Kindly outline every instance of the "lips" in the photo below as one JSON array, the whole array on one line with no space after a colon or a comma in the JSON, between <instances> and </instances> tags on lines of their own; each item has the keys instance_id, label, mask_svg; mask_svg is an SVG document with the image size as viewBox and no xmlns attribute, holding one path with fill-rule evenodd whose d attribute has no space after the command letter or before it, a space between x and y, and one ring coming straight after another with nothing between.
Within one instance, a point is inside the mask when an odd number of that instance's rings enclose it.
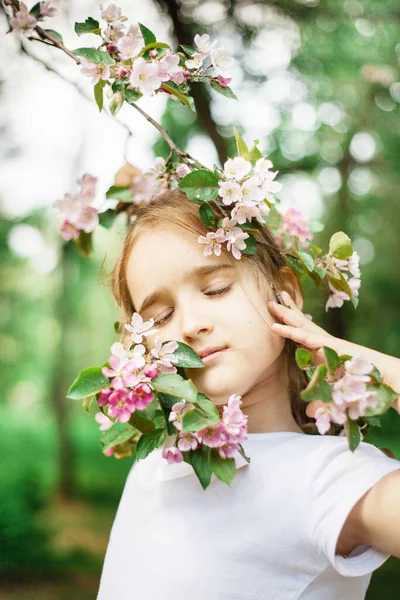
<instances>
[{"instance_id":1,"label":"lips","mask_svg":"<svg viewBox=\"0 0 400 600\"><path fill-rule=\"evenodd\" d=\"M198 352L198 354L202 359L206 357L216 353L227 349L227 347L225 346L221 346L219 347L213 347L207 348Z\"/></svg>"}]
</instances>

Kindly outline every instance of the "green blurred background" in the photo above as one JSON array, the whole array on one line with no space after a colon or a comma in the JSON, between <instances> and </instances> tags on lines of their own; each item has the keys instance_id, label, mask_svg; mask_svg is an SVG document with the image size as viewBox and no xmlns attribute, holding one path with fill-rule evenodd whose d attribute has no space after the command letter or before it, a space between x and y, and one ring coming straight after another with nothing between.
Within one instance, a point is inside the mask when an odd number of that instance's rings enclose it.
<instances>
[{"instance_id":1,"label":"green blurred background","mask_svg":"<svg viewBox=\"0 0 400 600\"><path fill-rule=\"evenodd\" d=\"M0 599L38 600L95 599L109 533L131 460L105 458L100 451L98 426L80 406L65 399L66 390L80 368L103 363L114 340L113 322L119 317L107 285L107 276L123 238L123 224L95 232L93 258L85 261L70 243L63 246L50 205L65 193L76 191L76 179L88 171L100 179L103 192L112 184L114 173L128 160L143 169L150 168L152 156L168 154L164 141L126 105L113 121L84 98L93 92L69 58L51 48L3 35L8 29L4 10L0 10L2 45L0 64L0 204L1 218L0 277L2 289L0 308L1 413L0 426L0 559ZM195 33L208 33L235 58L232 87L240 99L238 104L200 86L192 88L198 117L179 104L161 97L140 104L161 121L174 140L208 166L222 163L235 153L232 126L236 126L248 143L257 138L280 172L282 206L294 205L326 224L315 243L325 248L331 234L340 229L350 235L361 258L362 283L358 310L349 305L324 313L326 299L307 282L305 310L333 334L395 356L400 356L400 249L398 200L400 143L399 0L277 0L273 2L173 0L143 0L117 3L131 22L142 21L160 40L192 45ZM97 2L53 1L60 13L48 25L61 33L69 49L81 45L73 32L73 22L100 16ZM400 562L392 557L373 575L367 599L387 600L399 597ZM400 447L393 438L390 446L400 459ZM64 79L43 68L43 63L51 65Z\"/></svg>"}]
</instances>

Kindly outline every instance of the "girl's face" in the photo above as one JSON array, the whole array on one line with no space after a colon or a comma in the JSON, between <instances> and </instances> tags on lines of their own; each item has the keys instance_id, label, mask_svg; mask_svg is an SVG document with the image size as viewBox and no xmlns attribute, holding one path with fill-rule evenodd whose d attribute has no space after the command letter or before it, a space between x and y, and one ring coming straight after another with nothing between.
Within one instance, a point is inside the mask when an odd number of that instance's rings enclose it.
<instances>
[{"instance_id":1,"label":"girl's face","mask_svg":"<svg viewBox=\"0 0 400 600\"><path fill-rule=\"evenodd\" d=\"M225 405L230 395L234 393L244 396L254 388L261 392L271 378L275 379L282 367L280 356L285 342L281 337L273 333L269 327L274 321L266 306L267 299L259 291L254 275L239 261L234 265L224 256L204 256L203 247L197 242L197 238L173 226L160 225L151 230L141 233L132 248L127 265L126 277L135 310L146 320L153 317L155 324L154 335L147 338L151 347L156 334L164 341L175 340L183 342L190 346L198 353L220 349L204 359L205 367L200 369L187 369L187 376L191 378L199 391L206 394L218 405Z\"/></svg>"}]
</instances>

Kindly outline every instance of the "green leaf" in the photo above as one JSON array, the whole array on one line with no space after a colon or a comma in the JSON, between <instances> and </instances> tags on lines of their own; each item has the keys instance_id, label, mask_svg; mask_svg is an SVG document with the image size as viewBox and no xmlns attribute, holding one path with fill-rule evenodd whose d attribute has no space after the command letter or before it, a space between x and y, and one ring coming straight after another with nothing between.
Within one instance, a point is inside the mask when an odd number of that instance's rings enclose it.
<instances>
[{"instance_id":1,"label":"green leaf","mask_svg":"<svg viewBox=\"0 0 400 600\"><path fill-rule=\"evenodd\" d=\"M40 6L41 2L38 2L33 6L29 12L29 14L30 14L36 17L36 18L40 17Z\"/></svg>"},{"instance_id":2,"label":"green leaf","mask_svg":"<svg viewBox=\"0 0 400 600\"><path fill-rule=\"evenodd\" d=\"M105 84L106 86L106 81L101 79L95 84L94 89L94 94L95 100L100 112L102 111L103 105L103 91Z\"/></svg>"},{"instance_id":3,"label":"green leaf","mask_svg":"<svg viewBox=\"0 0 400 600\"><path fill-rule=\"evenodd\" d=\"M263 155L259 149L256 144L254 144L247 154L244 155L244 158L254 164L261 158L263 158Z\"/></svg>"},{"instance_id":4,"label":"green leaf","mask_svg":"<svg viewBox=\"0 0 400 600\"><path fill-rule=\"evenodd\" d=\"M61 35L57 31L50 29L44 29L45 32L51 35L60 42L63 43L63 39Z\"/></svg>"},{"instance_id":5,"label":"green leaf","mask_svg":"<svg viewBox=\"0 0 400 600\"><path fill-rule=\"evenodd\" d=\"M371 374L377 383L381 383L382 381L382 376L379 370L374 366Z\"/></svg>"},{"instance_id":6,"label":"green leaf","mask_svg":"<svg viewBox=\"0 0 400 600\"><path fill-rule=\"evenodd\" d=\"M195 408L192 409L185 412L182 418L182 431L188 431L193 432L206 427L217 424L220 420L218 410L213 402L199 393L197 402L194 402Z\"/></svg>"},{"instance_id":7,"label":"green leaf","mask_svg":"<svg viewBox=\"0 0 400 600\"><path fill-rule=\"evenodd\" d=\"M324 365L319 365L315 370L312 377L307 386L300 394L303 400L307 402L314 400L320 400L324 402L330 402L332 398L332 387L325 379L327 372L327 367Z\"/></svg>"},{"instance_id":8,"label":"green leaf","mask_svg":"<svg viewBox=\"0 0 400 600\"><path fill-rule=\"evenodd\" d=\"M349 448L353 453L361 442L361 434L360 429L357 423L349 418L345 424L346 437L347 435L349 446Z\"/></svg>"},{"instance_id":9,"label":"green leaf","mask_svg":"<svg viewBox=\"0 0 400 600\"><path fill-rule=\"evenodd\" d=\"M92 232L88 233L82 230L79 232L79 236L75 241L75 243L81 253L86 257L90 255L92 251Z\"/></svg>"},{"instance_id":10,"label":"green leaf","mask_svg":"<svg viewBox=\"0 0 400 600\"><path fill-rule=\"evenodd\" d=\"M138 435L138 430L133 427L129 427L122 429L124 430L114 428L102 432L100 436L100 441L102 445L102 450L104 451L119 444L123 443L129 440L134 436Z\"/></svg>"},{"instance_id":11,"label":"green leaf","mask_svg":"<svg viewBox=\"0 0 400 600\"><path fill-rule=\"evenodd\" d=\"M181 399L185 399L190 402L196 402L197 398L197 392L196 388L190 379L188 380L177 374L164 374L151 381L151 385L155 391Z\"/></svg>"},{"instance_id":12,"label":"green leaf","mask_svg":"<svg viewBox=\"0 0 400 600\"><path fill-rule=\"evenodd\" d=\"M186 175L178 184L180 189L185 193L188 198L193 200L208 201L214 200L218 195L218 178L210 171L201 168L200 170L194 171Z\"/></svg>"},{"instance_id":13,"label":"green leaf","mask_svg":"<svg viewBox=\"0 0 400 600\"><path fill-rule=\"evenodd\" d=\"M295 255L296 255L301 259L308 270L308 271L312 272L314 269L314 260L312 256L306 251L304 249L300 249L297 251L293 251Z\"/></svg>"},{"instance_id":14,"label":"green leaf","mask_svg":"<svg viewBox=\"0 0 400 600\"><path fill-rule=\"evenodd\" d=\"M131 416L128 423L132 425L136 428L143 433L152 433L155 429L155 425L153 420L145 418L141 413L144 412L136 410Z\"/></svg>"},{"instance_id":15,"label":"green leaf","mask_svg":"<svg viewBox=\"0 0 400 600\"><path fill-rule=\"evenodd\" d=\"M125 98L128 103L134 103L138 101L144 95L138 90L125 88Z\"/></svg>"},{"instance_id":16,"label":"green leaf","mask_svg":"<svg viewBox=\"0 0 400 600\"><path fill-rule=\"evenodd\" d=\"M242 253L252 255L256 254L256 238L252 235L250 233L249 237L244 240L246 245L245 249L242 250Z\"/></svg>"},{"instance_id":17,"label":"green leaf","mask_svg":"<svg viewBox=\"0 0 400 600\"><path fill-rule=\"evenodd\" d=\"M296 362L300 369L304 369L311 363L312 359L312 354L308 351L304 349L301 348L297 348L295 354L295 358Z\"/></svg>"},{"instance_id":18,"label":"green leaf","mask_svg":"<svg viewBox=\"0 0 400 600\"><path fill-rule=\"evenodd\" d=\"M329 373L333 375L338 367L339 365L339 357L335 350L325 346L323 346L323 349Z\"/></svg>"},{"instance_id":19,"label":"green leaf","mask_svg":"<svg viewBox=\"0 0 400 600\"><path fill-rule=\"evenodd\" d=\"M365 413L366 416L375 416L380 415L386 412L389 408L398 395L391 387L382 383L377 386L367 385L367 391L377 391L376 408L368 407L366 408Z\"/></svg>"},{"instance_id":20,"label":"green leaf","mask_svg":"<svg viewBox=\"0 0 400 600\"><path fill-rule=\"evenodd\" d=\"M315 266L314 269L315 273L322 279L324 278L326 274L324 269L323 268L319 266Z\"/></svg>"},{"instance_id":21,"label":"green leaf","mask_svg":"<svg viewBox=\"0 0 400 600\"><path fill-rule=\"evenodd\" d=\"M222 95L228 98L238 100L238 99L234 92L228 87L230 86L222 86L215 80L210 80L210 87L217 92Z\"/></svg>"},{"instance_id":22,"label":"green leaf","mask_svg":"<svg viewBox=\"0 0 400 600\"><path fill-rule=\"evenodd\" d=\"M195 351L189 346L181 342L177 342L179 347L173 352L175 359L173 364L178 367L189 368L200 368L204 367L204 363Z\"/></svg>"},{"instance_id":23,"label":"green leaf","mask_svg":"<svg viewBox=\"0 0 400 600\"><path fill-rule=\"evenodd\" d=\"M198 449L194 451L192 449L188 454L188 461L192 466L203 488L206 489L210 483L212 474L210 466L210 447L201 444Z\"/></svg>"},{"instance_id":24,"label":"green leaf","mask_svg":"<svg viewBox=\"0 0 400 600\"><path fill-rule=\"evenodd\" d=\"M363 441L364 441L372 444L379 448L386 448L393 452L393 453L398 461L400 458L400 415L394 408L390 408L389 410L379 417L381 423L381 427L369 427Z\"/></svg>"},{"instance_id":25,"label":"green leaf","mask_svg":"<svg viewBox=\"0 0 400 600\"><path fill-rule=\"evenodd\" d=\"M109 229L113 224L116 216L116 212L112 209L109 209L101 213L99 213L99 224L107 229Z\"/></svg>"},{"instance_id":26,"label":"green leaf","mask_svg":"<svg viewBox=\"0 0 400 600\"><path fill-rule=\"evenodd\" d=\"M313 254L315 256L321 253L322 251L322 249L312 244L310 240L308 238L305 240Z\"/></svg>"},{"instance_id":27,"label":"green leaf","mask_svg":"<svg viewBox=\"0 0 400 600\"><path fill-rule=\"evenodd\" d=\"M353 252L350 238L343 232L337 232L331 237L329 245L329 253L339 259L344 260L348 259L352 254Z\"/></svg>"},{"instance_id":28,"label":"green leaf","mask_svg":"<svg viewBox=\"0 0 400 600\"><path fill-rule=\"evenodd\" d=\"M87 17L85 22L76 22L74 26L75 33L79 36L87 33L100 34L101 32L99 22L91 17Z\"/></svg>"},{"instance_id":29,"label":"green leaf","mask_svg":"<svg viewBox=\"0 0 400 600\"><path fill-rule=\"evenodd\" d=\"M297 259L288 255L286 255L286 260L289 264L291 268L293 268L297 274L301 277L308 273L308 272L303 265L303 263Z\"/></svg>"},{"instance_id":30,"label":"green leaf","mask_svg":"<svg viewBox=\"0 0 400 600\"><path fill-rule=\"evenodd\" d=\"M132 202L132 193L131 189L127 186L111 186L106 193L106 199L110 199L117 200L121 202L128 202L126 203Z\"/></svg>"},{"instance_id":31,"label":"green leaf","mask_svg":"<svg viewBox=\"0 0 400 600\"><path fill-rule=\"evenodd\" d=\"M208 204L204 203L199 208L199 215L202 222L205 226L205 227L210 228L214 227L216 223L216 217L214 213Z\"/></svg>"},{"instance_id":32,"label":"green leaf","mask_svg":"<svg viewBox=\"0 0 400 600\"><path fill-rule=\"evenodd\" d=\"M167 436L167 431L163 428L161 429L156 429L152 432L147 434L143 434L139 439L137 446L136 455L137 459L143 459L147 457L154 449L160 446Z\"/></svg>"},{"instance_id":33,"label":"green leaf","mask_svg":"<svg viewBox=\"0 0 400 600\"><path fill-rule=\"evenodd\" d=\"M90 415L90 409L92 402L96 396L95 393L94 395L88 396L83 399L82 406L86 412L88 412Z\"/></svg>"},{"instance_id":34,"label":"green leaf","mask_svg":"<svg viewBox=\"0 0 400 600\"><path fill-rule=\"evenodd\" d=\"M248 155L249 151L249 150L246 144L235 127L233 129L236 141L237 148L237 152L239 156Z\"/></svg>"},{"instance_id":35,"label":"green leaf","mask_svg":"<svg viewBox=\"0 0 400 600\"><path fill-rule=\"evenodd\" d=\"M104 388L109 387L109 379L102 374L102 367L90 367L81 371L76 379L71 386L66 397L73 400L80 400L97 393Z\"/></svg>"},{"instance_id":36,"label":"green leaf","mask_svg":"<svg viewBox=\"0 0 400 600\"><path fill-rule=\"evenodd\" d=\"M145 26L140 23L138 23L143 37L145 46L146 46L155 42L156 42L156 37L152 31L151 31Z\"/></svg>"},{"instance_id":37,"label":"green leaf","mask_svg":"<svg viewBox=\"0 0 400 600\"><path fill-rule=\"evenodd\" d=\"M110 66L115 64L115 62L110 56L107 52L103 52L98 50L94 48L78 48L72 52L77 56L81 56L93 63L106 66Z\"/></svg>"},{"instance_id":38,"label":"green leaf","mask_svg":"<svg viewBox=\"0 0 400 600\"><path fill-rule=\"evenodd\" d=\"M235 476L236 470L236 464L234 458L230 458L222 459L219 454L217 448L212 448L210 454L210 466L211 470L216 476L219 480L228 485L230 485Z\"/></svg>"},{"instance_id":39,"label":"green leaf","mask_svg":"<svg viewBox=\"0 0 400 600\"><path fill-rule=\"evenodd\" d=\"M125 96L124 91L123 89L119 91L114 93L110 100L109 105L109 109L112 115L115 116L119 111L121 109L124 102Z\"/></svg>"},{"instance_id":40,"label":"green leaf","mask_svg":"<svg viewBox=\"0 0 400 600\"><path fill-rule=\"evenodd\" d=\"M368 417L364 417L367 423L372 426L377 427L382 427L381 420L380 416L372 416Z\"/></svg>"},{"instance_id":41,"label":"green leaf","mask_svg":"<svg viewBox=\"0 0 400 600\"><path fill-rule=\"evenodd\" d=\"M143 47L137 56L142 56L144 53L149 51L153 49L160 49L162 48L167 49L171 49L169 45L165 43L155 41L155 42L150 43Z\"/></svg>"},{"instance_id":42,"label":"green leaf","mask_svg":"<svg viewBox=\"0 0 400 600\"><path fill-rule=\"evenodd\" d=\"M180 100L182 104L186 105L189 108L195 112L195 108L192 99L188 96L180 91L178 87L173 82L163 83L161 84L161 88L165 90Z\"/></svg>"},{"instance_id":43,"label":"green leaf","mask_svg":"<svg viewBox=\"0 0 400 600\"><path fill-rule=\"evenodd\" d=\"M197 51L194 48L190 46L180 44L180 46L188 56L192 57Z\"/></svg>"}]
</instances>

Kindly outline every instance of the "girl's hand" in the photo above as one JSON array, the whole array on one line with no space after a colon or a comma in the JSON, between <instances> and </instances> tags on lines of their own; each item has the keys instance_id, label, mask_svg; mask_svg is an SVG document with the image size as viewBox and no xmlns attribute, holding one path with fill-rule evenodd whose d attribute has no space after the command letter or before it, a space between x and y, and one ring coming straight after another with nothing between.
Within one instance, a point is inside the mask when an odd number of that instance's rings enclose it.
<instances>
[{"instance_id":1,"label":"girl's hand","mask_svg":"<svg viewBox=\"0 0 400 600\"><path fill-rule=\"evenodd\" d=\"M314 364L325 364L323 346L331 348L340 355L347 354L353 356L357 355L370 362L377 367L382 376L383 382L391 387L400 394L400 359L390 356L368 348L333 336L317 325L304 315L287 292L283 290L280 294L286 306L273 302L266 303L271 314L285 324L276 323L272 324L272 331L284 338L289 338L312 353ZM392 405L400 414L400 398L396 398Z\"/></svg>"}]
</instances>

